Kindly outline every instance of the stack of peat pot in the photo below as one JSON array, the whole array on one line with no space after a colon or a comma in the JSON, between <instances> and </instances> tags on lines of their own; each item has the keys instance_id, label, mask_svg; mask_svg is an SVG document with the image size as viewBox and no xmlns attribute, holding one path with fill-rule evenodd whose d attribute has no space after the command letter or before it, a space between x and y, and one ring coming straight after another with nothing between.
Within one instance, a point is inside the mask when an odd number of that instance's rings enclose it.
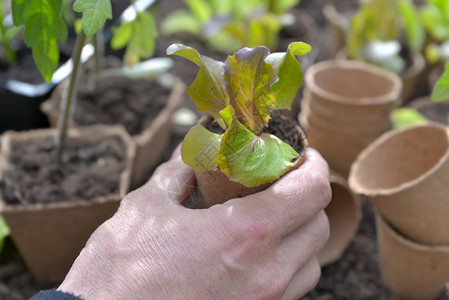
<instances>
[{"instance_id":1,"label":"stack of peat pot","mask_svg":"<svg viewBox=\"0 0 449 300\"><path fill-rule=\"evenodd\" d=\"M329 217L331 234L329 242L323 249L319 256L321 265L326 265L337 260L349 244L357 229L361 216L360 200L347 186L346 181L351 165L361 151L374 140L391 128L390 113L398 104L402 85L400 79L397 75L365 63L352 61L331 60L319 63L311 67L306 74L306 87L299 117L300 122L308 134L309 145L318 150L327 161L332 171L332 181L333 196L330 206L326 211Z\"/></svg>"},{"instance_id":2,"label":"stack of peat pot","mask_svg":"<svg viewBox=\"0 0 449 300\"><path fill-rule=\"evenodd\" d=\"M391 290L402 298L417 300L433 299L439 295L449 279L449 127L435 123L429 123L386 133L366 148L358 157L352 166L349 178L349 185L355 193L366 196L370 202L374 204L377 211L376 216L380 266L383 283Z\"/></svg>"},{"instance_id":3,"label":"stack of peat pot","mask_svg":"<svg viewBox=\"0 0 449 300\"><path fill-rule=\"evenodd\" d=\"M391 128L390 114L393 109L398 104L401 90L401 81L397 75L373 66L360 62L331 60L316 64L310 68L306 74L306 87L302 104L302 109L298 119L308 134L309 144L320 152L329 164L330 168L347 178L351 164L362 150L375 139Z\"/></svg>"}]
</instances>

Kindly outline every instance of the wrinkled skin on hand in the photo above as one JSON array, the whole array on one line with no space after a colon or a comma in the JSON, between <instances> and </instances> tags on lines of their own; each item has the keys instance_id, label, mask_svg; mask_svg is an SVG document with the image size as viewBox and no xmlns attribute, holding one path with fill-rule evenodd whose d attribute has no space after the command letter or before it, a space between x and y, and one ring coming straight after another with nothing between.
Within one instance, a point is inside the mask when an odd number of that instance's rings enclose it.
<instances>
[{"instance_id":1,"label":"wrinkled skin on hand","mask_svg":"<svg viewBox=\"0 0 449 300\"><path fill-rule=\"evenodd\" d=\"M195 184L192 169L182 162L177 150L171 160L158 168L150 180L142 187L132 192L123 199L118 212L95 231L78 257L64 281L58 289L80 296L85 299L298 299L314 287L320 277L320 269L315 255L328 239L329 225L323 210L330 200L331 194L327 164L315 150L308 148L304 163L296 170L289 172L265 191L208 208L192 210L181 206Z\"/></svg>"}]
</instances>

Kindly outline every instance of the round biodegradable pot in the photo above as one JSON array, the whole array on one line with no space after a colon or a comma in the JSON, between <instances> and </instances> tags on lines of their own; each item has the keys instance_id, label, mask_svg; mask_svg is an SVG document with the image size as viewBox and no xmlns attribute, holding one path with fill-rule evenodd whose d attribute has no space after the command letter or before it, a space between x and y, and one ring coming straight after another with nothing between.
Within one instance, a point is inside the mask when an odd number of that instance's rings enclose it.
<instances>
[{"instance_id":1,"label":"round biodegradable pot","mask_svg":"<svg viewBox=\"0 0 449 300\"><path fill-rule=\"evenodd\" d=\"M428 97L422 97L411 101L408 105L408 107L415 109L428 119L428 120L439 123L443 125L449 125L449 99L441 102L434 102Z\"/></svg>"},{"instance_id":2,"label":"round biodegradable pot","mask_svg":"<svg viewBox=\"0 0 449 300\"><path fill-rule=\"evenodd\" d=\"M201 208L207 208L217 204L221 204L228 200L235 198L239 198L262 191L271 185L271 182L254 187L247 187L240 183L232 181L221 171L217 168L207 172L195 172L197 186L200 193ZM306 147L308 146L307 138L302 128L298 124L295 127L299 134L299 141L302 145L303 152L299 153L300 156L294 161L294 166L289 170L293 170L299 167L302 163L304 159ZM198 122L204 125L211 121L211 118L203 118ZM287 117L281 116L282 119Z\"/></svg>"},{"instance_id":3,"label":"round biodegradable pot","mask_svg":"<svg viewBox=\"0 0 449 300\"><path fill-rule=\"evenodd\" d=\"M379 251L380 270L383 284L402 299L413 300L429 300L434 299L441 293L449 279L449 246L431 246L417 243L408 239L399 233L381 216L377 212L376 217L377 236Z\"/></svg>"},{"instance_id":4,"label":"round biodegradable pot","mask_svg":"<svg viewBox=\"0 0 449 300\"><path fill-rule=\"evenodd\" d=\"M324 116L314 112L310 104L312 100L303 97L302 106L302 110L301 112L307 120L307 123L314 127L318 128L324 132L350 138L365 138L372 137L376 138L391 129L390 117L384 117L384 119L372 124L366 124L363 122L355 122L352 124L343 124L333 119L329 119Z\"/></svg>"},{"instance_id":5,"label":"round biodegradable pot","mask_svg":"<svg viewBox=\"0 0 449 300\"><path fill-rule=\"evenodd\" d=\"M334 57L346 44L345 24L349 24L349 19L344 16L338 11L334 5L330 4L326 4L323 9L323 13L326 19L332 34L332 41L333 47L332 46L333 53Z\"/></svg>"},{"instance_id":6,"label":"round biodegradable pot","mask_svg":"<svg viewBox=\"0 0 449 300\"><path fill-rule=\"evenodd\" d=\"M379 68L361 62L332 60L319 63L310 68L306 74L306 88L305 97L302 102L302 108L299 118L301 124L308 129L309 144L318 150L329 163L330 168L347 177L349 173L350 166L362 149L382 134L390 129L391 125L390 118L390 113L397 104L401 87L401 81L398 76Z\"/></svg>"},{"instance_id":7,"label":"round biodegradable pot","mask_svg":"<svg viewBox=\"0 0 449 300\"><path fill-rule=\"evenodd\" d=\"M356 233L362 216L360 199L349 188L345 179L340 175L333 171L331 171L330 178L332 193L332 198L330 204L326 207L325 211L328 217L330 225L330 235L329 239L325 245L320 251L317 256L321 266L325 266L334 263L340 259Z\"/></svg>"},{"instance_id":8,"label":"round biodegradable pot","mask_svg":"<svg viewBox=\"0 0 449 300\"><path fill-rule=\"evenodd\" d=\"M305 77L307 89L310 92L311 100L320 102L324 105L340 111L351 112L355 113L360 112L388 112L398 104L402 86L400 78L396 75L377 67L362 62L341 60L330 60L318 63L311 67L307 72Z\"/></svg>"},{"instance_id":9,"label":"round biodegradable pot","mask_svg":"<svg viewBox=\"0 0 449 300\"><path fill-rule=\"evenodd\" d=\"M349 185L354 192L360 195L365 195L377 208L382 216L403 235L416 242L431 245L449 245L449 183L449 128L435 123L429 123L386 133L363 150L352 165L349 178Z\"/></svg>"},{"instance_id":10,"label":"round biodegradable pot","mask_svg":"<svg viewBox=\"0 0 449 300\"><path fill-rule=\"evenodd\" d=\"M422 54L418 52L411 54L410 61L410 65L399 75L402 82L402 88L400 96L400 100L399 105L404 105L410 101L415 85L421 74L424 71L426 64L425 60ZM342 48L335 57L338 60L348 60L346 48Z\"/></svg>"}]
</instances>

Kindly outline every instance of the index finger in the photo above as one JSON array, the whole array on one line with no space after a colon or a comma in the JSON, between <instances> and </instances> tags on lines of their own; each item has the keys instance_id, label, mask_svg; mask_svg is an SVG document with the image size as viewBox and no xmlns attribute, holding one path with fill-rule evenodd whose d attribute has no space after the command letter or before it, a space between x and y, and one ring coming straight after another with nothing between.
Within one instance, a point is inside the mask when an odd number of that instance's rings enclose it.
<instances>
[{"instance_id":1,"label":"index finger","mask_svg":"<svg viewBox=\"0 0 449 300\"><path fill-rule=\"evenodd\" d=\"M316 150L308 147L303 163L298 169L290 171L264 191L239 199L234 199L225 203L225 205L232 205L242 213L247 215L248 220L255 219L259 222L264 223L282 237L286 235L310 220L320 211L326 207L331 198L331 190L329 180L329 169L327 163Z\"/></svg>"}]
</instances>

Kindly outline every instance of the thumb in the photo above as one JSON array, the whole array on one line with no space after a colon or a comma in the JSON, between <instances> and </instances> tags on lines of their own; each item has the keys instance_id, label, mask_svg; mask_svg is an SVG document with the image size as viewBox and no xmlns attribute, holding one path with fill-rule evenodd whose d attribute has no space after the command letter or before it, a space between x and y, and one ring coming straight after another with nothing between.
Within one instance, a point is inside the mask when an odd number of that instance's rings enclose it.
<instances>
[{"instance_id":1,"label":"thumb","mask_svg":"<svg viewBox=\"0 0 449 300\"><path fill-rule=\"evenodd\" d=\"M178 146L173 153L173 154L169 161L161 165L157 168L148 182L138 189L129 194L126 198L132 201L140 201L143 205L152 207L162 205L173 204L177 205L185 201L195 187L195 179L193 171L190 166L186 165L182 160L180 152L180 146Z\"/></svg>"}]
</instances>

